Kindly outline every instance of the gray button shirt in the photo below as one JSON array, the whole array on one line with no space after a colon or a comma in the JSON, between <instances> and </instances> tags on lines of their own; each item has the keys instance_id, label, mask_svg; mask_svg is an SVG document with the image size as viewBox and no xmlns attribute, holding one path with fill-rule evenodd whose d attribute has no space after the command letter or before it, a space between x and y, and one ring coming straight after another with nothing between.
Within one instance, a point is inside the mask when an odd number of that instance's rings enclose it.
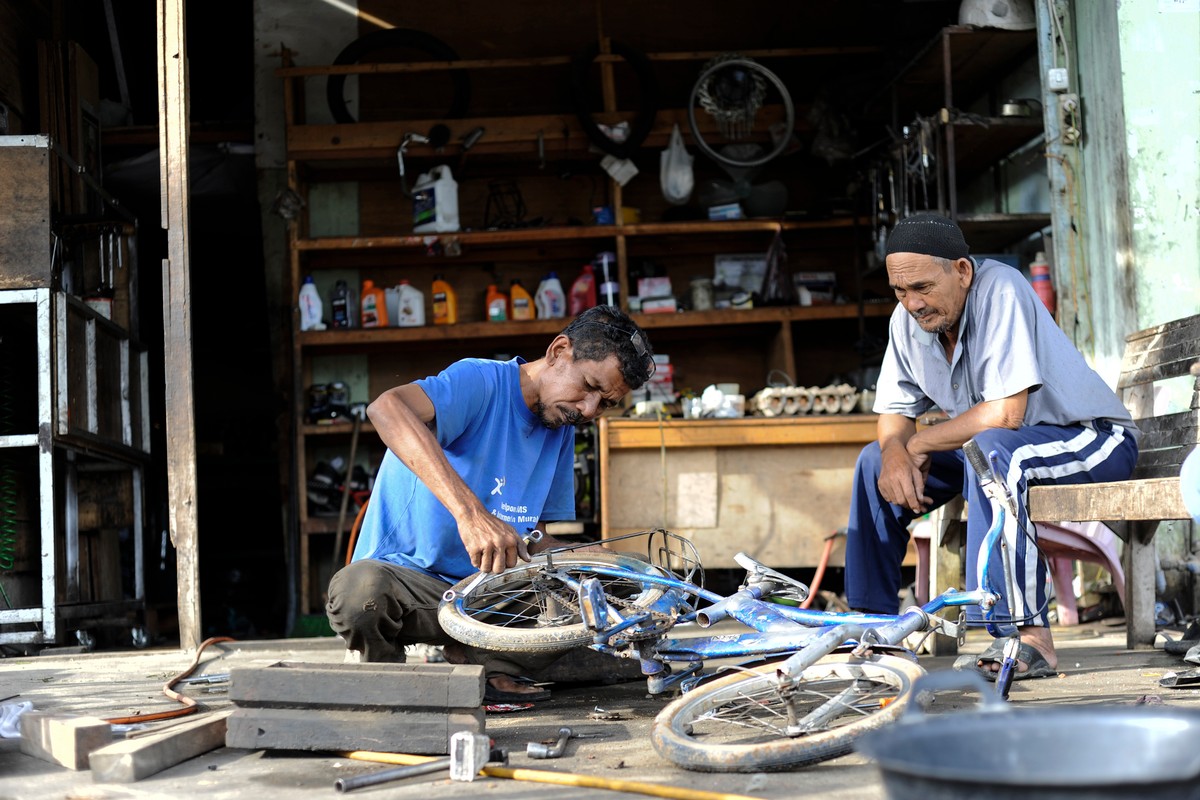
<instances>
[{"instance_id":1,"label":"gray button shirt","mask_svg":"<svg viewBox=\"0 0 1200 800\"><path fill-rule=\"evenodd\" d=\"M936 406L953 418L981 402L998 400L1029 389L1024 424L1072 425L1099 419L1125 427L1136 438L1139 434L1128 412L1116 394L1090 366L1053 319L1023 274L1003 263L989 259L977 264L960 323L960 336L949 364L936 334L924 332L902 305L897 306L890 320L888 344L877 385L874 412L915 418Z\"/></svg>"}]
</instances>

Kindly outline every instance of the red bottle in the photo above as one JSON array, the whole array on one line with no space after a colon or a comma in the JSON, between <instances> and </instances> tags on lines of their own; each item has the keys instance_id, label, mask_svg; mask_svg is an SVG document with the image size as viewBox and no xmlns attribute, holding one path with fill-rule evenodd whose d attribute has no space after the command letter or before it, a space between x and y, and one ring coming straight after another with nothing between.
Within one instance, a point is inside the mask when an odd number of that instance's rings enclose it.
<instances>
[{"instance_id":1,"label":"red bottle","mask_svg":"<svg viewBox=\"0 0 1200 800\"><path fill-rule=\"evenodd\" d=\"M1030 265L1031 281L1034 289L1052 316L1056 313L1056 293L1050 278L1050 266L1046 261L1045 254L1039 251Z\"/></svg>"}]
</instances>

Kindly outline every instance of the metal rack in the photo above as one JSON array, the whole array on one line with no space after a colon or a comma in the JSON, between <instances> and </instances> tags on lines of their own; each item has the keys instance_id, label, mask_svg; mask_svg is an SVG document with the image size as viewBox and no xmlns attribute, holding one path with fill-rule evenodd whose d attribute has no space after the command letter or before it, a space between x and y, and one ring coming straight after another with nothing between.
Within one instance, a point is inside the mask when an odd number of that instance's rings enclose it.
<instances>
[{"instance_id":1,"label":"metal rack","mask_svg":"<svg viewBox=\"0 0 1200 800\"><path fill-rule=\"evenodd\" d=\"M126 239L136 231L136 220L46 136L0 136L0 189L14 201L0 223L0 644L40 645L62 643L72 631L81 644L90 645L96 628L132 627L135 645L145 642L140 620L145 596L143 557L144 478L150 454L148 354L136 337L136 262ZM59 191L64 172L100 203L73 213Z\"/></svg>"}]
</instances>

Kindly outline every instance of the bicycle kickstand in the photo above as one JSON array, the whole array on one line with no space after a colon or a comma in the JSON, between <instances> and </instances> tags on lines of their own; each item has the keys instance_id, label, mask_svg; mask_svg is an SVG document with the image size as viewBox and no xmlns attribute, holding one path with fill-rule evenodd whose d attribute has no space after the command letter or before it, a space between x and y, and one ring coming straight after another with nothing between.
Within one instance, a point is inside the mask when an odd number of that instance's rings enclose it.
<instances>
[{"instance_id":1,"label":"bicycle kickstand","mask_svg":"<svg viewBox=\"0 0 1200 800\"><path fill-rule=\"evenodd\" d=\"M1002 664L996 679L997 692L1002 700L1007 700L1012 682L1017 670L1017 657L1020 646L1019 638L1013 637L1005 644Z\"/></svg>"}]
</instances>

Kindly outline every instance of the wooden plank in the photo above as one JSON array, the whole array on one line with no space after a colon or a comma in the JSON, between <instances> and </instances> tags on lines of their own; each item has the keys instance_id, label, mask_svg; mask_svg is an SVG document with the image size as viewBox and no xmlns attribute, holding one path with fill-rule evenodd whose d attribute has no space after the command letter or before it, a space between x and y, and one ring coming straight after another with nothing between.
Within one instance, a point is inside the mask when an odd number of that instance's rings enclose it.
<instances>
[{"instance_id":1,"label":"wooden plank","mask_svg":"<svg viewBox=\"0 0 1200 800\"><path fill-rule=\"evenodd\" d=\"M1178 476L1172 477L1102 483L1030 487L1029 493L1029 511L1031 519L1039 521L1123 521L1191 519L1184 504Z\"/></svg>"},{"instance_id":2,"label":"wooden plank","mask_svg":"<svg viewBox=\"0 0 1200 800\"><path fill-rule=\"evenodd\" d=\"M158 41L158 76L162 226L167 230L167 257L163 262L163 310L164 361L166 366L165 405L170 538L176 549L177 594L180 644L185 650L196 650L201 640L195 421L190 308L189 179L188 138L190 130L184 0L159 0L157 7Z\"/></svg>"},{"instance_id":3,"label":"wooden plank","mask_svg":"<svg viewBox=\"0 0 1200 800\"><path fill-rule=\"evenodd\" d=\"M478 707L483 701L485 680L483 666L428 663L404 663L318 664L282 661L264 666L235 667L231 672L229 698L240 707L257 706L277 706L315 708L333 706L400 710L409 709L438 709Z\"/></svg>"},{"instance_id":4,"label":"wooden plank","mask_svg":"<svg viewBox=\"0 0 1200 800\"><path fill-rule=\"evenodd\" d=\"M158 773L194 757L224 745L228 718L233 711L225 710L177 724L160 732L148 733L136 738L114 743L92 752L90 762L93 778L97 782L134 782Z\"/></svg>"},{"instance_id":5,"label":"wooden plank","mask_svg":"<svg viewBox=\"0 0 1200 800\"><path fill-rule=\"evenodd\" d=\"M112 742L112 729L109 723L96 717L58 714L47 712L28 711L20 716L20 749L22 753L75 770L87 769L89 765L89 754Z\"/></svg>"},{"instance_id":6,"label":"wooden plank","mask_svg":"<svg viewBox=\"0 0 1200 800\"><path fill-rule=\"evenodd\" d=\"M387 712L349 709L329 710L266 708L236 708L229 718L225 742L228 748L322 751L362 750L424 754L448 754L449 737L457 731L485 732L485 719L482 707L436 712Z\"/></svg>"},{"instance_id":7,"label":"wooden plank","mask_svg":"<svg viewBox=\"0 0 1200 800\"><path fill-rule=\"evenodd\" d=\"M352 124L291 124L286 129L289 158L297 160L372 158L386 159L395 167L397 145L406 132L427 130L444 119L375 122L367 121ZM453 121L455 128L464 131L483 126L488 133L472 150L472 156L509 153L530 154L539 134L554 131L555 135L544 135L544 145L547 155L553 157L565 149L586 153L589 142L576 115L550 114L503 117L479 117ZM660 109L643 148L665 146L676 123L690 139L690 128L686 109ZM440 153L425 145L412 145L407 155L415 160L453 156L461 153L461 143L452 140ZM765 130L771 124L784 121L785 115L781 105L768 105L760 109L756 129ZM702 135L715 137L719 133L715 121L706 115L696 118ZM596 122L612 124L621 121L628 112L598 112L595 117ZM808 126L797 113L796 130L803 130Z\"/></svg>"},{"instance_id":8,"label":"wooden plank","mask_svg":"<svg viewBox=\"0 0 1200 800\"><path fill-rule=\"evenodd\" d=\"M393 63L369 63L276 68L275 75L282 78L311 77L335 75L409 73L447 70L519 68L557 66L566 66L573 62L572 56L545 56L539 57L483 59L464 59L453 61L420 61ZM884 52L882 47L870 45L833 47L782 48L738 50L742 58L785 58L866 54ZM692 60L705 61L727 53L725 51L707 50L701 51L647 53L646 58L651 61L679 61ZM622 56L601 54L593 60L602 63L623 62Z\"/></svg>"},{"instance_id":9,"label":"wooden plank","mask_svg":"<svg viewBox=\"0 0 1200 800\"><path fill-rule=\"evenodd\" d=\"M24 137L29 146L0 146L0 197L6 198L5 213L0 216L0 289L50 287L52 278L50 223L51 219L50 146L47 137Z\"/></svg>"},{"instance_id":10,"label":"wooden plank","mask_svg":"<svg viewBox=\"0 0 1200 800\"><path fill-rule=\"evenodd\" d=\"M657 448L665 444L667 448L784 445L865 444L875 440L877 435L877 416L870 414L765 419L755 418L699 420L667 420L661 423L654 420L603 419L602 437L606 435L610 449Z\"/></svg>"}]
</instances>

